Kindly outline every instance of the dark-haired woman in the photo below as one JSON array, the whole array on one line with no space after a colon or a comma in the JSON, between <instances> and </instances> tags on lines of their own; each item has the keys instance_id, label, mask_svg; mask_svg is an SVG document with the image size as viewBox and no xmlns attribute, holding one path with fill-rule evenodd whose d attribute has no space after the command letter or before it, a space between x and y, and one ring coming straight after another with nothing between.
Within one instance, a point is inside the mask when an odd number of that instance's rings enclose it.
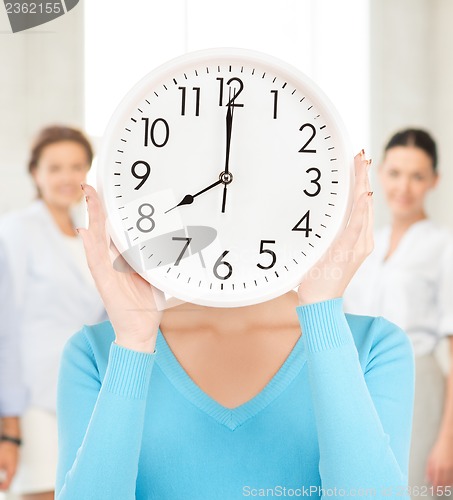
<instances>
[{"instance_id":1,"label":"dark-haired woman","mask_svg":"<svg viewBox=\"0 0 453 500\"><path fill-rule=\"evenodd\" d=\"M0 489L7 489L11 483L11 491L21 494L24 500L52 500L55 483L57 453L56 396L57 377L60 357L65 342L83 323L101 321L106 318L105 310L87 266L82 241L75 230L80 221L76 215L82 199L80 184L84 182L92 161L93 153L90 143L79 130L63 126L52 126L41 130L32 146L28 170L32 176L38 192L37 198L26 208L4 215L0 220L0 413L1 420L0 455L0 468L3 472ZM18 454L20 458L17 472L14 476Z\"/></svg>"},{"instance_id":2,"label":"dark-haired woman","mask_svg":"<svg viewBox=\"0 0 453 500\"><path fill-rule=\"evenodd\" d=\"M346 290L344 298L345 310L351 313L381 315L400 326L408 335L413 345L416 362L416 389L409 476L413 497L434 498L441 495L444 486L446 496L453 494L453 383L453 369L445 376L439 362L437 346L442 338L449 336L450 359L453 359L453 234L428 217L425 207L426 195L438 185L437 154L435 142L425 130L408 129L396 133L387 144L382 164L378 168L379 179L391 214L391 223L375 232L375 248L354 277Z\"/></svg>"}]
</instances>

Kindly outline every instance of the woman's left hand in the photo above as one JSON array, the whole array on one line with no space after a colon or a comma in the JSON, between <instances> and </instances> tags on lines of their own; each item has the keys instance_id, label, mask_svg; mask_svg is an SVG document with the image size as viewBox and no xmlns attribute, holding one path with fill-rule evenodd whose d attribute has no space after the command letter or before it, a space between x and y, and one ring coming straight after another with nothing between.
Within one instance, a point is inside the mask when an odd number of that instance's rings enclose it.
<instances>
[{"instance_id":1,"label":"woman's left hand","mask_svg":"<svg viewBox=\"0 0 453 500\"><path fill-rule=\"evenodd\" d=\"M440 435L432 449L428 458L426 470L426 475L429 482L436 488L444 486L453 486L453 440L444 437Z\"/></svg>"},{"instance_id":2,"label":"woman's left hand","mask_svg":"<svg viewBox=\"0 0 453 500\"><path fill-rule=\"evenodd\" d=\"M347 226L317 263L312 267L304 277L298 289L298 296L301 305L342 297L345 290L354 275L362 263L374 248L373 233L373 211L368 172L371 161L366 159L363 149L354 159L355 169L355 180L353 206Z\"/></svg>"}]
</instances>

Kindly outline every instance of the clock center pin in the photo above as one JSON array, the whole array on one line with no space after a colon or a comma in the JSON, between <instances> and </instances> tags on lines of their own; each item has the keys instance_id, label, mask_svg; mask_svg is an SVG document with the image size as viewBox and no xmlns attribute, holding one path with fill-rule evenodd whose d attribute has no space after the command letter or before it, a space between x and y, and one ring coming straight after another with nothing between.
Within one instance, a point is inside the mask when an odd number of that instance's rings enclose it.
<instances>
[{"instance_id":1,"label":"clock center pin","mask_svg":"<svg viewBox=\"0 0 453 500\"><path fill-rule=\"evenodd\" d=\"M229 184L232 182L233 178L232 174L229 172L223 172L219 175L219 179L225 184Z\"/></svg>"}]
</instances>

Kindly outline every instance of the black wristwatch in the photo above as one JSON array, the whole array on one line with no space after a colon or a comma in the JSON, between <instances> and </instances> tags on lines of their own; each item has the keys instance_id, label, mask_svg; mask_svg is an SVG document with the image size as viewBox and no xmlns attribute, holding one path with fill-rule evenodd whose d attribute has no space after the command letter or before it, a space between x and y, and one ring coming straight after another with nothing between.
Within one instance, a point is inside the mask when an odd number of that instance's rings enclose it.
<instances>
[{"instance_id":1,"label":"black wristwatch","mask_svg":"<svg viewBox=\"0 0 453 500\"><path fill-rule=\"evenodd\" d=\"M4 434L0 435L0 442L6 441L4 442L10 442L17 445L17 446L21 446L22 442L23 441L19 438L18 438Z\"/></svg>"}]
</instances>

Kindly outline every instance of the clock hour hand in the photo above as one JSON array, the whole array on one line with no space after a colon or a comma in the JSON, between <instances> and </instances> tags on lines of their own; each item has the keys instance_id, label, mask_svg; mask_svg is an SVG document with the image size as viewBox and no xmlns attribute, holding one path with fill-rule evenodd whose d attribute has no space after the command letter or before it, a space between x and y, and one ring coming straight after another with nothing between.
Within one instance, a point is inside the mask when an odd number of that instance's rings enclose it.
<instances>
[{"instance_id":1,"label":"clock hour hand","mask_svg":"<svg viewBox=\"0 0 453 500\"><path fill-rule=\"evenodd\" d=\"M222 177L219 180L209 186L205 188L193 195L189 194L186 194L180 202L175 206L164 212L166 213L180 206L192 204L195 198L205 192L209 190L222 183L223 182Z\"/></svg>"},{"instance_id":2,"label":"clock hour hand","mask_svg":"<svg viewBox=\"0 0 453 500\"><path fill-rule=\"evenodd\" d=\"M226 118L226 147L225 170L220 175L219 180L204 189L193 195L189 194L185 195L179 203L165 212L166 213L180 206L192 204L194 200L194 198L222 183L224 184L222 207L222 213L225 213L227 186L231 182L233 177L229 172L229 162L231 139L233 115L233 110L234 106L230 103L234 100L235 94L232 100L231 97L231 89L230 93Z\"/></svg>"}]
</instances>

